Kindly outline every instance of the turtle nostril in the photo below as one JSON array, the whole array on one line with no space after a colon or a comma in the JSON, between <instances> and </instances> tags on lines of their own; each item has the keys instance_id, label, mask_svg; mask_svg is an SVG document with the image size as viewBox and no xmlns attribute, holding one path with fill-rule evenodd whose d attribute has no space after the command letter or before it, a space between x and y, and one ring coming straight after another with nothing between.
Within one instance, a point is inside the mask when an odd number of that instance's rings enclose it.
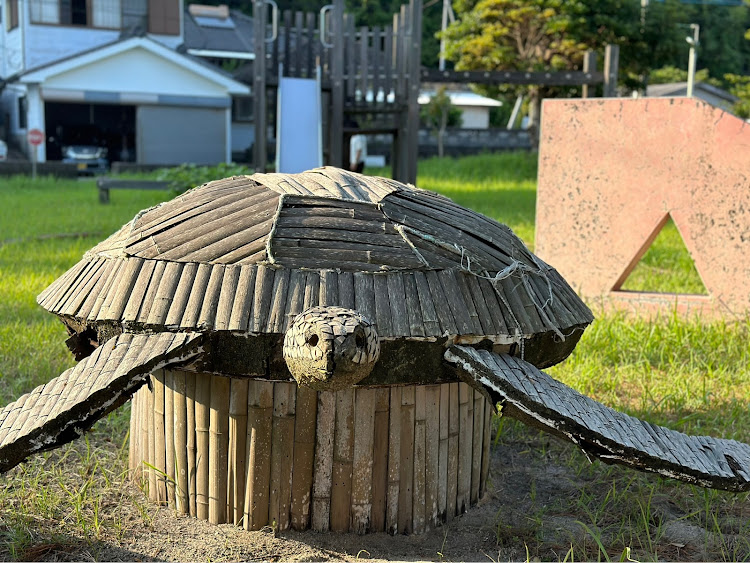
<instances>
[{"instance_id":1,"label":"turtle nostril","mask_svg":"<svg viewBox=\"0 0 750 563\"><path fill-rule=\"evenodd\" d=\"M365 338L363 334L358 332L355 336L355 343L358 348L363 348L365 345Z\"/></svg>"},{"instance_id":2,"label":"turtle nostril","mask_svg":"<svg viewBox=\"0 0 750 563\"><path fill-rule=\"evenodd\" d=\"M319 338L317 334L312 334L307 338L306 343L308 345L312 347L316 347L318 344Z\"/></svg>"}]
</instances>

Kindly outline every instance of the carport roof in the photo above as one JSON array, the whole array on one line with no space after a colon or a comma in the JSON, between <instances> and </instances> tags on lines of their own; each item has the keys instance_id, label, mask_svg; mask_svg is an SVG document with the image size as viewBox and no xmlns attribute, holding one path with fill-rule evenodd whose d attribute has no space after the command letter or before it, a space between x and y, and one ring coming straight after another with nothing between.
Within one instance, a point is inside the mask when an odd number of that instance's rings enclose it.
<instances>
[{"instance_id":1,"label":"carport roof","mask_svg":"<svg viewBox=\"0 0 750 563\"><path fill-rule=\"evenodd\" d=\"M226 89L228 94L237 95L247 95L251 92L248 86L236 80L227 72L198 58L171 49L147 37L129 37L101 45L91 49L28 70L17 76L17 82L28 84L40 84L57 75L105 60L110 57L139 48L144 49L154 55L164 59L190 73L197 75Z\"/></svg>"}]
</instances>

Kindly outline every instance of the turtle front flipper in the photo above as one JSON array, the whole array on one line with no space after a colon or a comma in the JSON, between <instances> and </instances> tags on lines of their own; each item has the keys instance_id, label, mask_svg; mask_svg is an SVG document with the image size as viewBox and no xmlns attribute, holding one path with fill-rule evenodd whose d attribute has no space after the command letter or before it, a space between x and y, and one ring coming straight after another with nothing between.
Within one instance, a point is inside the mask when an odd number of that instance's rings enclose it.
<instances>
[{"instance_id":1,"label":"turtle front flipper","mask_svg":"<svg viewBox=\"0 0 750 563\"><path fill-rule=\"evenodd\" d=\"M45 384L38 387L0 410L0 473L7 471L34 453L58 447L77 438L98 420L127 401L147 380L151 371L192 359L202 352L203 335L194 333L162 333L150 335L122 334L109 340L81 362Z\"/></svg>"},{"instance_id":2,"label":"turtle front flipper","mask_svg":"<svg viewBox=\"0 0 750 563\"><path fill-rule=\"evenodd\" d=\"M617 463L706 487L734 491L750 491L750 446L736 441L703 436L692 436L649 423L617 411L581 394L551 377L531 364L512 356L461 346L453 346L445 352L445 359L458 368L457 372L463 380L487 394L494 403L502 403L504 413L576 444L589 456L597 457L608 463Z\"/></svg>"}]
</instances>

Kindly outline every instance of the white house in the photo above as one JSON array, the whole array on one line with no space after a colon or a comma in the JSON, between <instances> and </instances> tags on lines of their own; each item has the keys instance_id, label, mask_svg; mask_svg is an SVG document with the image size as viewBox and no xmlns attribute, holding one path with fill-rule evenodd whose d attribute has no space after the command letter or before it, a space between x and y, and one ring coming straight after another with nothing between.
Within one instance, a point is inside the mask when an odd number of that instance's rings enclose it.
<instances>
[{"instance_id":1,"label":"white house","mask_svg":"<svg viewBox=\"0 0 750 563\"><path fill-rule=\"evenodd\" d=\"M184 42L185 13L182 0L4 0L0 37L0 101L6 137L27 151L26 133L33 128L44 130L47 137L38 154L40 161L59 159L64 144L97 144L108 148L111 160L128 160L143 163L169 164L187 162L207 164L230 160L232 147L232 99L250 95L250 89L217 67L177 50Z\"/></svg>"},{"instance_id":2,"label":"white house","mask_svg":"<svg viewBox=\"0 0 750 563\"><path fill-rule=\"evenodd\" d=\"M487 129L489 126L489 113L491 108L502 106L502 102L482 96L473 92L460 90L462 91L445 91L449 97L452 105L461 110L462 123L460 128L467 129ZM425 90L419 93L418 102L422 106L428 104L431 98L435 95L436 91Z\"/></svg>"}]
</instances>

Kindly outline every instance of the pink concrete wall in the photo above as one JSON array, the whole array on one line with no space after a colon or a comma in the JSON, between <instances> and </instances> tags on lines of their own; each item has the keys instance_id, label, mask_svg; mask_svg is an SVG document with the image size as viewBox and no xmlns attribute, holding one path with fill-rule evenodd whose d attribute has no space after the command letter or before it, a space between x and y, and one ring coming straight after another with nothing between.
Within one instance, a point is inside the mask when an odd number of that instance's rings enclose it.
<instances>
[{"instance_id":1,"label":"pink concrete wall","mask_svg":"<svg viewBox=\"0 0 750 563\"><path fill-rule=\"evenodd\" d=\"M588 300L604 296L653 303L658 296L611 294L637 263L668 216L672 215L710 296L702 298L665 297L661 301L669 307L696 307L700 310L742 315L750 311L750 124L699 100L686 98L550 100L544 101L540 142L535 252L556 268Z\"/></svg>"}]
</instances>

